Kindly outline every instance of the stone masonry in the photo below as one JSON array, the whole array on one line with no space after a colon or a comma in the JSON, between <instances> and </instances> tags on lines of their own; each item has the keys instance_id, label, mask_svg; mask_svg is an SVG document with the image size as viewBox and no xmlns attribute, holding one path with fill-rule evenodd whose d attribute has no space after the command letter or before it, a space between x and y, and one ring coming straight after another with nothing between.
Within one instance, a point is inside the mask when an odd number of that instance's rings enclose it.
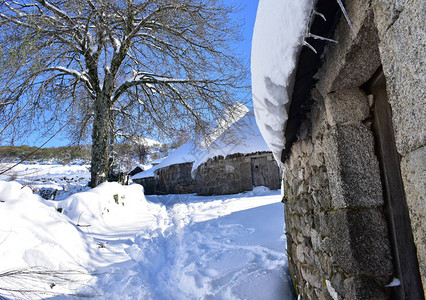
<instances>
[{"instance_id":1,"label":"stone masonry","mask_svg":"<svg viewBox=\"0 0 426 300\"><path fill-rule=\"evenodd\" d=\"M377 28L380 41L379 48L383 66L383 70L387 80L387 91L391 108L397 149L401 157L401 171L414 239L417 249L417 253L423 285L423 291L426 290L426 201L425 197L426 191L426 98L425 94L426 86L426 34L425 23L426 5L424 0L406 0L402 1L392 0L374 0L372 4Z\"/></svg>"},{"instance_id":2,"label":"stone masonry","mask_svg":"<svg viewBox=\"0 0 426 300\"><path fill-rule=\"evenodd\" d=\"M153 176L151 177L141 178L137 179L133 179L133 183L134 182L143 186L145 195L152 195L157 193L158 187L158 180Z\"/></svg>"},{"instance_id":3,"label":"stone masonry","mask_svg":"<svg viewBox=\"0 0 426 300\"><path fill-rule=\"evenodd\" d=\"M271 153L256 153L248 155L237 154L229 155L225 158L221 156L210 159L205 163L199 166L195 172L195 182L197 195L230 194L253 190L253 186L259 185L263 185L271 189L276 189L280 188L280 174L278 166ZM256 181L257 177L258 183Z\"/></svg>"},{"instance_id":4,"label":"stone masonry","mask_svg":"<svg viewBox=\"0 0 426 300\"><path fill-rule=\"evenodd\" d=\"M146 178L134 179L134 182L140 184L144 186L144 193L148 195L157 194L177 194L194 193L195 189L195 184L193 179L191 176L192 163L184 163L180 164L171 165L154 171L155 176Z\"/></svg>"},{"instance_id":5,"label":"stone masonry","mask_svg":"<svg viewBox=\"0 0 426 300\"><path fill-rule=\"evenodd\" d=\"M191 176L192 162L190 163L185 163L172 165L159 169L155 171L155 178L158 178L158 182L157 193L162 194L179 194L194 193L195 189L195 184L193 179Z\"/></svg>"},{"instance_id":6,"label":"stone masonry","mask_svg":"<svg viewBox=\"0 0 426 300\"><path fill-rule=\"evenodd\" d=\"M375 157L373 135L363 120L368 119L369 109L361 109L351 116L347 114L347 109L337 108L333 111L333 102L344 94L340 93L324 100L319 95L311 112L310 119L302 125L300 140L293 145L291 155L285 164L284 182L286 229L290 270L297 293L302 295L302 299L386 299L387 295L384 286L391 281L393 272L392 260L383 208L383 201L378 163ZM359 90L347 90L344 105L348 108L363 100L367 106L367 97Z\"/></svg>"},{"instance_id":7,"label":"stone masonry","mask_svg":"<svg viewBox=\"0 0 426 300\"><path fill-rule=\"evenodd\" d=\"M426 281L426 231L424 223L425 215L426 168L425 65L426 57L425 2L420 0L354 0L344 2L356 33L351 31L346 21L342 17L333 37L339 44L330 44L325 61L318 74L319 80L311 94L313 101L309 115L299 130L299 140L293 144L290 155L286 161L283 181L286 223L290 271L296 291L304 299L388 299L392 288L386 287L394 275L393 264L387 224L383 209L384 200L381 175L371 126L374 98L365 94L362 88L381 65L386 79L387 94L391 108L397 150L401 159L400 167L423 284L424 290Z\"/></svg>"}]
</instances>

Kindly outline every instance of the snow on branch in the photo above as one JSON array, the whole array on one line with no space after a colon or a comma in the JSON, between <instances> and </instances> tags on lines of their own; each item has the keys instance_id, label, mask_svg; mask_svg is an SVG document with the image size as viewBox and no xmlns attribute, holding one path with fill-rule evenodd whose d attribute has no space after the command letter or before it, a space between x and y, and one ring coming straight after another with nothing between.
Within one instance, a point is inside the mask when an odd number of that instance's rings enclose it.
<instances>
[{"instance_id":1,"label":"snow on branch","mask_svg":"<svg viewBox=\"0 0 426 300\"><path fill-rule=\"evenodd\" d=\"M86 72L80 73L79 71L59 66L55 67L49 67L42 70L38 73L53 71L58 71L64 74L70 75L77 79L79 81L84 82L86 86L89 93L93 96L95 96L95 92L93 88L93 86Z\"/></svg>"},{"instance_id":2,"label":"snow on branch","mask_svg":"<svg viewBox=\"0 0 426 300\"><path fill-rule=\"evenodd\" d=\"M70 16L62 10L57 7L49 2L44 0L38 0L36 1L45 7L50 11L61 17L66 20L69 24L74 24L74 22Z\"/></svg>"},{"instance_id":3,"label":"snow on branch","mask_svg":"<svg viewBox=\"0 0 426 300\"><path fill-rule=\"evenodd\" d=\"M201 83L205 84L210 83L214 83L214 80L203 79L201 80L189 79L184 79L172 78L164 76L157 76L153 74L140 72L133 75L134 76L127 80L118 87L113 95L112 100L114 102L128 89L132 87L145 84L145 85L152 84L161 84L170 86L170 84L194 84Z\"/></svg>"},{"instance_id":4,"label":"snow on branch","mask_svg":"<svg viewBox=\"0 0 426 300\"><path fill-rule=\"evenodd\" d=\"M59 66L57 67L50 67L43 70L44 71L59 71L69 75L75 76L74 77L88 83L90 86L90 82L88 77L87 76L86 72L80 73L80 72L76 70Z\"/></svg>"}]
</instances>

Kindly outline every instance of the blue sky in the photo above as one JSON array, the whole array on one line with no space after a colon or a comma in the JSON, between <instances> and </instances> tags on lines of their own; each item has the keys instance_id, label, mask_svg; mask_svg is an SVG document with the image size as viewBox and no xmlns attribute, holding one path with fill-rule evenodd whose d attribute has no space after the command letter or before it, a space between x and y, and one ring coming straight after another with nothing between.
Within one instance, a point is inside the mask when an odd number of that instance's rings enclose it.
<instances>
[{"instance_id":1,"label":"blue sky","mask_svg":"<svg viewBox=\"0 0 426 300\"><path fill-rule=\"evenodd\" d=\"M258 0L232 0L236 3L241 3L243 10L238 16L240 18L244 21L243 34L244 40L240 44L241 49L246 51L249 55L251 48L251 43L253 31L254 24L256 16L257 8L258 4Z\"/></svg>"},{"instance_id":2,"label":"blue sky","mask_svg":"<svg viewBox=\"0 0 426 300\"><path fill-rule=\"evenodd\" d=\"M237 48L239 52L241 52L247 61L248 65L250 61L251 44L253 31L256 15L258 3L258 0L225 0L235 4L240 5L242 9L240 13L236 14L235 17L239 19L243 22L243 40L237 44ZM67 138L65 134L59 134L49 142L45 147L54 147L65 146L69 144L69 140ZM47 138L41 139L35 139L36 133L33 138L29 138L28 144L32 146L39 146L45 142Z\"/></svg>"}]
</instances>

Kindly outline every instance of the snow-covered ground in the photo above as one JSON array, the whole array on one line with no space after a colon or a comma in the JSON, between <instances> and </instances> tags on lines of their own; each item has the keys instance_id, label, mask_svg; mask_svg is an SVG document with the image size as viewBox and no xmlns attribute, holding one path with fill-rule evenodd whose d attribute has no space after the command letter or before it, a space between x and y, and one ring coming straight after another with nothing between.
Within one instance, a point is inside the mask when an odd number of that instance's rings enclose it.
<instances>
[{"instance_id":1,"label":"snow-covered ground","mask_svg":"<svg viewBox=\"0 0 426 300\"><path fill-rule=\"evenodd\" d=\"M144 196L141 185L122 186L115 183L105 183L94 189L73 194L60 201L47 201L34 194L30 188L15 181L0 181L0 296L19 299L56 298L93 297L97 299L293 299L286 271L285 238L283 227L283 208L279 191L273 191L260 187L251 192L235 195L202 197L191 195ZM88 173L78 166L59 167L27 166L22 169L28 171L38 169L38 175L31 173L33 180L45 178L45 183L49 185L62 175L71 178L88 178ZM26 185L25 177L21 175L17 180Z\"/></svg>"},{"instance_id":2,"label":"snow-covered ground","mask_svg":"<svg viewBox=\"0 0 426 300\"><path fill-rule=\"evenodd\" d=\"M13 180L18 182L24 186L27 186L35 192L40 192L40 189L49 190L53 191L57 190L55 198L57 200L62 200L77 192L88 190L88 183L90 179L90 174L89 169L90 165L86 164L71 164L67 165L55 164L19 164L0 176L0 180L9 181ZM13 163L0 163L0 171L8 169L16 164Z\"/></svg>"}]
</instances>

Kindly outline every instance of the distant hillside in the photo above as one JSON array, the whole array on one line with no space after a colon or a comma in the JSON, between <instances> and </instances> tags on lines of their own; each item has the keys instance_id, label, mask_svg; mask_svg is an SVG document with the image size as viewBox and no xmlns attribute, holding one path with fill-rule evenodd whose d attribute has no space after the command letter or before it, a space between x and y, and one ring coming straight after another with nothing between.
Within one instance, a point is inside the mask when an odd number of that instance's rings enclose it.
<instances>
[{"instance_id":1,"label":"distant hillside","mask_svg":"<svg viewBox=\"0 0 426 300\"><path fill-rule=\"evenodd\" d=\"M0 146L0 160L3 162L11 162L23 160L32 162L33 161L54 161L60 163L66 164L70 162L75 160L90 161L90 147L86 146L72 146L45 148L40 149L34 153L33 153L38 147L20 146Z\"/></svg>"},{"instance_id":2,"label":"distant hillside","mask_svg":"<svg viewBox=\"0 0 426 300\"><path fill-rule=\"evenodd\" d=\"M77 161L82 161L86 163L90 163L91 157L91 146L72 146L56 147L37 149L36 147L24 146L0 146L0 162L17 162L23 160L26 162L49 163L57 163L66 164ZM142 164L147 164L151 161L167 156L169 151L175 147L145 138L141 138L130 142L114 144L111 154L113 168L119 167L123 171L130 171L135 165Z\"/></svg>"}]
</instances>

